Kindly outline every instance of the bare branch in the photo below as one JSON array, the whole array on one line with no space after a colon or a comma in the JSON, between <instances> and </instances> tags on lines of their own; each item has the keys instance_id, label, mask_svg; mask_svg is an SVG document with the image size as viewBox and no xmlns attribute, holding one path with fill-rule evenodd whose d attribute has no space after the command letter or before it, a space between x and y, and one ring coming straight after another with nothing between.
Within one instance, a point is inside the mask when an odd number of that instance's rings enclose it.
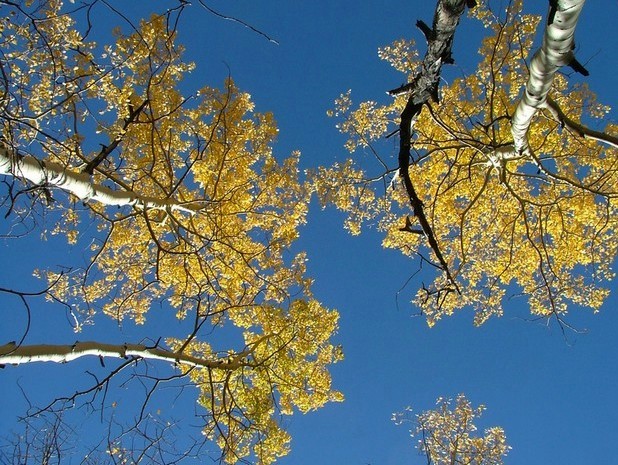
<instances>
[{"instance_id":1,"label":"bare branch","mask_svg":"<svg viewBox=\"0 0 618 465\"><path fill-rule=\"evenodd\" d=\"M192 367L206 368L235 369L245 365L236 358L211 360L192 356L187 354L174 352L157 347L151 347L140 344L106 344L92 341L84 342L77 341L72 345L23 345L17 348L13 342L0 347L0 364L8 364L17 365L35 362L46 362L65 363L83 357L90 356L124 358L122 359L132 358L163 361L173 364L180 364Z\"/></svg>"},{"instance_id":2,"label":"bare branch","mask_svg":"<svg viewBox=\"0 0 618 465\"><path fill-rule=\"evenodd\" d=\"M591 129L577 122L570 118L563 112L558 104L548 95L544 106L551 114L562 126L567 128L585 139L590 139L618 148L618 137L602 132Z\"/></svg>"},{"instance_id":3,"label":"bare branch","mask_svg":"<svg viewBox=\"0 0 618 465\"><path fill-rule=\"evenodd\" d=\"M428 40L428 49L424 59L421 72L410 86L403 86L410 94L406 105L401 115L400 127L399 174L402 179L414 213L442 269L446 274L448 279L459 294L460 291L449 269L448 264L442 253L432 228L425 214L423 204L410 178L409 171L411 152L412 129L415 121L422 109L423 105L434 99L439 82L440 72L444 57L450 57L453 37L461 15L465 9L466 4L465 0L453 1L440 0L437 5L433 23L433 30L431 34L424 33Z\"/></svg>"},{"instance_id":4,"label":"bare branch","mask_svg":"<svg viewBox=\"0 0 618 465\"><path fill-rule=\"evenodd\" d=\"M216 16L229 21L235 22L266 38L269 42L279 45L279 42L269 36L263 32L253 26L242 20L231 16L225 15L215 10L206 4L203 0L199 0L200 4L208 11Z\"/></svg>"}]
</instances>

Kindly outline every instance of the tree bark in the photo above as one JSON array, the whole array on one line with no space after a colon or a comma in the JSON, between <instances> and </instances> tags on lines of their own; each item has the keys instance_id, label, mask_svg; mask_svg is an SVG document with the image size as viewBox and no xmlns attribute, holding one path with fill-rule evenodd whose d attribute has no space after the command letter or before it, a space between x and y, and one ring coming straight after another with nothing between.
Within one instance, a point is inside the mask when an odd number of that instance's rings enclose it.
<instances>
[{"instance_id":1,"label":"tree bark","mask_svg":"<svg viewBox=\"0 0 618 465\"><path fill-rule=\"evenodd\" d=\"M399 175L403 182L415 215L442 269L455 289L459 290L441 250L425 213L423 204L413 185L409 173L413 126L424 105L438 98L438 89L442 64L446 62L452 62L451 51L454 34L457 26L466 6L466 0L439 0L436 8L431 31L424 33L428 40L428 47L420 72L415 78L413 82L390 92L391 96L404 92L410 93L407 103L401 115L400 128Z\"/></svg>"},{"instance_id":2,"label":"tree bark","mask_svg":"<svg viewBox=\"0 0 618 465\"><path fill-rule=\"evenodd\" d=\"M158 198L140 195L132 191L122 190L113 190L106 186L94 183L88 173L82 172L74 172L58 164L51 162L43 162L31 156L22 156L13 149L0 141L0 175L8 175L36 185L59 188L74 195L84 201L96 201L108 206L131 206L143 210L150 209L183 211L189 213L195 213L203 207L203 201L196 205L187 205L181 204L172 199Z\"/></svg>"},{"instance_id":3,"label":"tree bark","mask_svg":"<svg viewBox=\"0 0 618 465\"><path fill-rule=\"evenodd\" d=\"M66 363L83 357L92 356L121 358L125 359L131 358L162 361L172 364L180 364L192 367L203 368L235 369L247 364L241 362L239 354L231 359L219 359L211 360L171 351L157 347L151 347L139 344L108 344L89 341L87 342L76 342L71 345L22 345L18 346L14 343L10 343L0 346L0 365L17 365L36 362L45 362Z\"/></svg>"},{"instance_id":4,"label":"tree bark","mask_svg":"<svg viewBox=\"0 0 618 465\"><path fill-rule=\"evenodd\" d=\"M555 74L560 67L574 62L574 31L585 0L557 0L555 7L552 1L551 4L542 44L540 48L534 55L530 64L530 72L523 96L518 105L512 119L512 132L515 150L519 153L525 152L528 148L527 134L533 117L537 110L545 105Z\"/></svg>"}]
</instances>

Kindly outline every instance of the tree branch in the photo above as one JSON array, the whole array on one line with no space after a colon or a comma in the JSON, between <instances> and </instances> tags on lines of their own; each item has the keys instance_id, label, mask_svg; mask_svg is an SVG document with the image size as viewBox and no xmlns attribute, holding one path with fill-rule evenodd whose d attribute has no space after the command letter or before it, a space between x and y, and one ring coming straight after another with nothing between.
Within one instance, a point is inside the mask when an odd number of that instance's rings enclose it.
<instances>
[{"instance_id":1,"label":"tree branch","mask_svg":"<svg viewBox=\"0 0 618 465\"><path fill-rule=\"evenodd\" d=\"M593 130L569 118L561 109L557 103L548 95L544 106L561 125L576 133L576 134L585 139L591 139L618 148L618 137L613 136L603 132Z\"/></svg>"},{"instance_id":2,"label":"tree branch","mask_svg":"<svg viewBox=\"0 0 618 465\"><path fill-rule=\"evenodd\" d=\"M421 71L414 81L409 85L405 86L410 95L401 116L400 126L399 175L402 179L413 211L442 269L450 282L460 294L460 291L449 269L447 262L442 253L434 233L425 213L423 204L413 185L409 173L409 166L411 155L411 147L412 131L414 123L421 111L424 104L434 99L438 87L441 69L445 57L450 57L453 37L460 18L466 6L466 0L440 0L437 5L431 34L424 34L428 39L428 49L424 58Z\"/></svg>"},{"instance_id":3,"label":"tree branch","mask_svg":"<svg viewBox=\"0 0 618 465\"><path fill-rule=\"evenodd\" d=\"M92 160L86 164L82 171L87 174L92 175L96 167L112 153L122 140L122 137L126 132L129 126L136 120L149 101L147 99L135 110L132 105L129 108L129 116L124 119L123 128L110 145L104 146L99 154Z\"/></svg>"},{"instance_id":4,"label":"tree branch","mask_svg":"<svg viewBox=\"0 0 618 465\"><path fill-rule=\"evenodd\" d=\"M206 4L203 0L199 0L199 3L208 11L216 16L229 21L235 22L241 25L266 38L269 42L279 45L279 42L269 36L265 33L259 30L253 26L242 20L237 18L225 15L215 10Z\"/></svg>"},{"instance_id":5,"label":"tree branch","mask_svg":"<svg viewBox=\"0 0 618 465\"><path fill-rule=\"evenodd\" d=\"M113 190L106 186L94 183L87 172L74 172L58 164L51 162L43 162L31 156L22 156L4 142L0 141L0 175L9 175L22 180L30 182L36 185L59 188L74 195L84 201L94 200L103 204L113 206L129 205L142 210L150 209L180 211L193 214L202 209L205 201L196 202L192 204L181 204L173 199L159 198L147 196L142 196L132 191L124 190Z\"/></svg>"},{"instance_id":6,"label":"tree branch","mask_svg":"<svg viewBox=\"0 0 618 465\"><path fill-rule=\"evenodd\" d=\"M193 356L156 347L151 347L141 344L108 344L92 341L76 342L71 345L26 345L18 346L14 343L10 343L0 346L0 365L17 365L36 362L45 362L66 363L83 357L92 356L100 357L131 358L162 361L172 364L179 364L198 368L223 369L232 370L247 365L236 357L229 359L218 359L212 360Z\"/></svg>"}]
</instances>

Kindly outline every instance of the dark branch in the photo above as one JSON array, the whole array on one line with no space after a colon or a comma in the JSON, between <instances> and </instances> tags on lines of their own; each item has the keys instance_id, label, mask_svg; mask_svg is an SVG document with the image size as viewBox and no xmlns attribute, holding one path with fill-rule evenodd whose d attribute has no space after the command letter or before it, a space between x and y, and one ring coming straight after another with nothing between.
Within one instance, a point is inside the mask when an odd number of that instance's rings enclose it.
<instances>
[{"instance_id":1,"label":"dark branch","mask_svg":"<svg viewBox=\"0 0 618 465\"><path fill-rule=\"evenodd\" d=\"M582 74L584 76L589 76L589 73L587 69L574 57L573 56L571 60L568 64L568 66L572 68L575 72Z\"/></svg>"},{"instance_id":2,"label":"dark branch","mask_svg":"<svg viewBox=\"0 0 618 465\"><path fill-rule=\"evenodd\" d=\"M82 169L83 172L92 175L97 166L110 155L120 143L123 135L131 124L134 123L149 101L145 100L136 110L131 105L129 108L129 116L124 119L123 127L120 134L113 140L111 144L107 146L103 145L101 152Z\"/></svg>"},{"instance_id":3,"label":"dark branch","mask_svg":"<svg viewBox=\"0 0 618 465\"><path fill-rule=\"evenodd\" d=\"M269 36L263 32L251 25L240 19L222 14L212 8L206 4L203 0L199 0L200 4L208 11L214 15L222 19L238 23L256 33L263 36L270 42L274 43L275 45L279 45L279 42Z\"/></svg>"},{"instance_id":4,"label":"dark branch","mask_svg":"<svg viewBox=\"0 0 618 465\"><path fill-rule=\"evenodd\" d=\"M400 134L400 147L398 159L399 165L399 174L403 181L413 212L417 219L440 266L455 289L460 294L459 289L445 259L424 209L424 206L410 178L409 169L411 154L412 128L416 119L422 110L424 104L436 99L440 76L441 67L444 62L444 57L450 57L453 37L460 18L467 4L466 0L440 0L437 5L433 23L433 29L428 42L428 49L424 58L421 72L413 82L389 92L392 95L404 92L410 92L407 103L402 113L399 130ZM416 25L428 36L426 29L430 28L420 20Z\"/></svg>"},{"instance_id":5,"label":"dark branch","mask_svg":"<svg viewBox=\"0 0 618 465\"><path fill-rule=\"evenodd\" d=\"M433 30L423 21L421 20L417 20L416 24L417 28L419 28L425 37L428 43L435 39L435 34Z\"/></svg>"}]
</instances>

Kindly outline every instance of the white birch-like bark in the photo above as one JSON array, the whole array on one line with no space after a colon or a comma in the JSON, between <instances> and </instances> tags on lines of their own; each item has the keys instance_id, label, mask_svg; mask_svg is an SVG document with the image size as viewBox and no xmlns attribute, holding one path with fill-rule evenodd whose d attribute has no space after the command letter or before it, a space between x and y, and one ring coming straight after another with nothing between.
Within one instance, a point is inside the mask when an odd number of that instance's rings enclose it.
<instances>
[{"instance_id":1,"label":"white birch-like bark","mask_svg":"<svg viewBox=\"0 0 618 465\"><path fill-rule=\"evenodd\" d=\"M36 362L45 362L66 363L83 357L92 356L122 358L131 358L162 361L172 364L178 364L200 368L236 369L243 365L238 355L229 360L223 359L212 360L196 357L182 353L178 353L156 347L150 347L139 344L106 344L98 342L89 341L85 342L77 342L71 345L23 345L17 346L14 342L0 346L0 365L17 365Z\"/></svg>"},{"instance_id":2,"label":"white birch-like bark","mask_svg":"<svg viewBox=\"0 0 618 465\"><path fill-rule=\"evenodd\" d=\"M31 156L23 156L18 154L0 141L0 175L8 175L38 185L61 189L74 195L84 201L96 201L108 206L132 206L142 210L151 209L181 211L193 214L201 208L193 205L182 205L172 199L164 199L138 195L134 191L120 190L115 190L103 185L95 183L87 173L72 171L58 164L51 162L43 162Z\"/></svg>"},{"instance_id":3,"label":"white birch-like bark","mask_svg":"<svg viewBox=\"0 0 618 465\"><path fill-rule=\"evenodd\" d=\"M541 48L534 55L530 64L530 73L523 96L518 105L512 119L512 132L515 149L519 154L528 149L527 134L533 117L537 110L544 106L556 72L561 67L570 63L573 59L574 33L577 22L585 0L558 0L552 23L546 26Z\"/></svg>"}]
</instances>

